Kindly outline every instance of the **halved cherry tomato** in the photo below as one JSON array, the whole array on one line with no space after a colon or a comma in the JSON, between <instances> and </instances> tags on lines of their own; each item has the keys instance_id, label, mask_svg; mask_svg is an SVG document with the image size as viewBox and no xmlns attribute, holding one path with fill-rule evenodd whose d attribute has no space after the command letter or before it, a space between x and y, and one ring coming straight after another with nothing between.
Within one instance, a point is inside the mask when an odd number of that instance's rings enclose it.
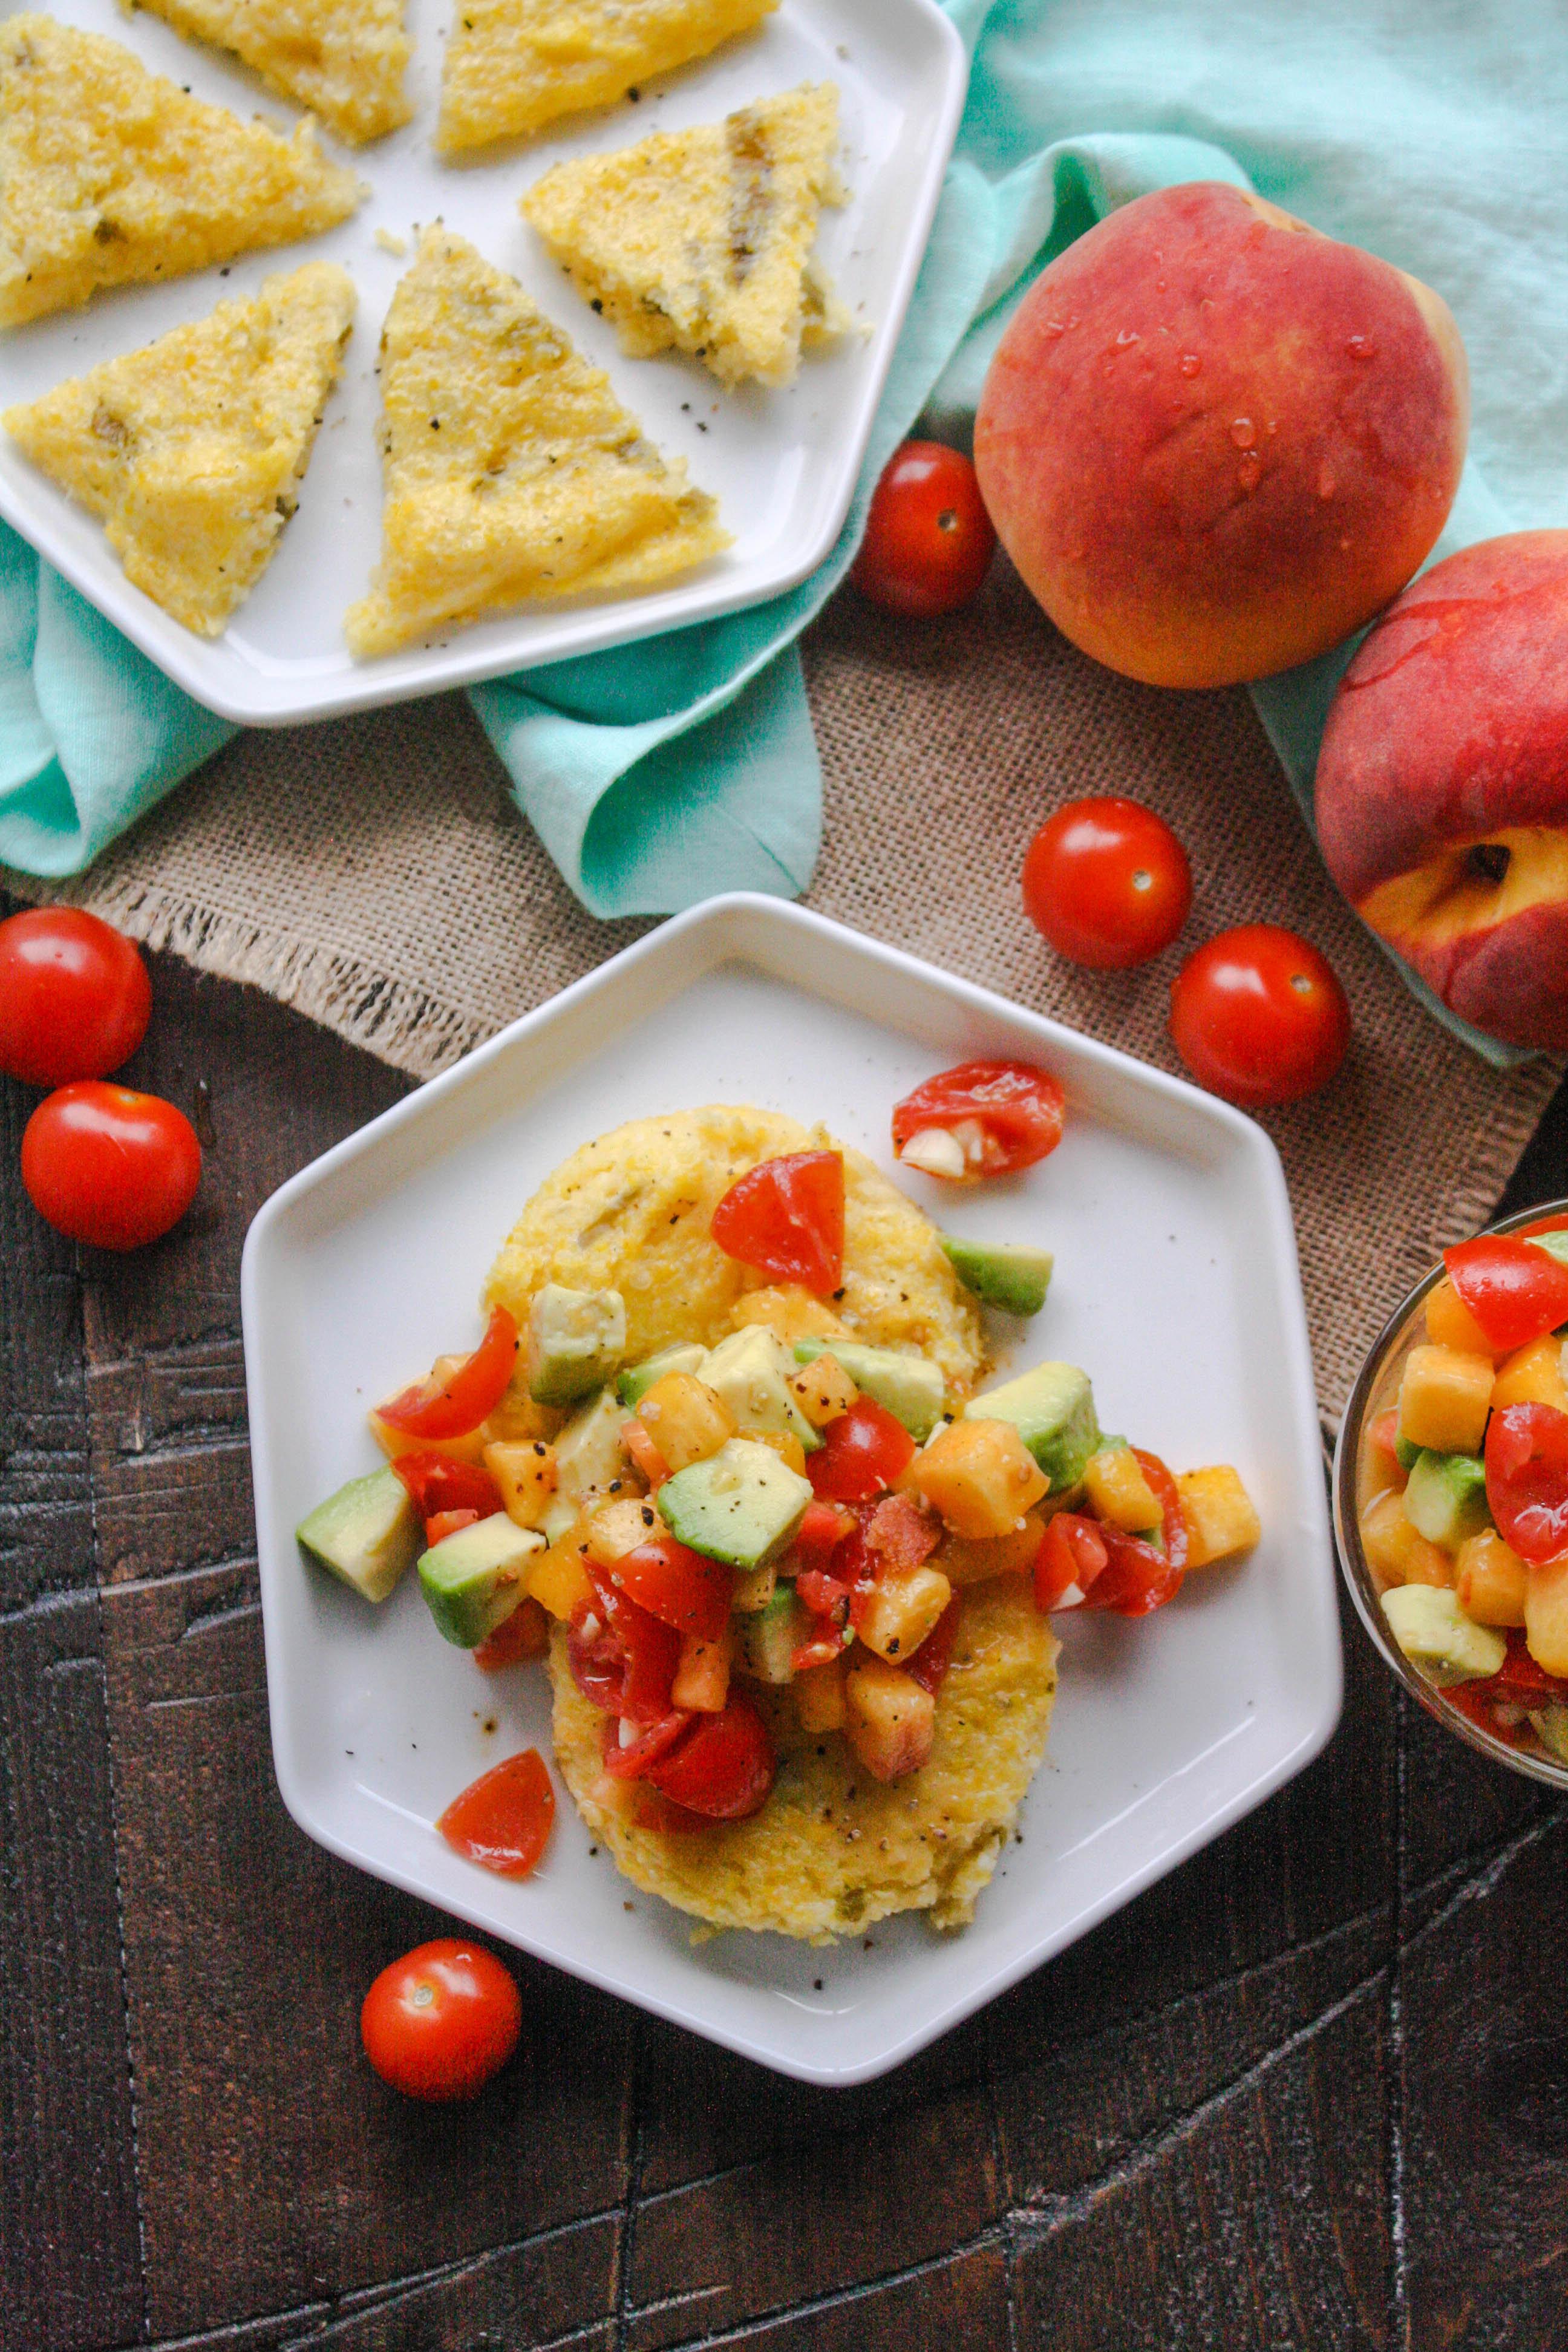
<instances>
[{"instance_id":1,"label":"halved cherry tomato","mask_svg":"<svg viewBox=\"0 0 1568 2352\"><path fill-rule=\"evenodd\" d=\"M1246 1108L1289 1102L1316 1091L1331 1078L1345 1055L1352 1032L1349 1005L1336 974L1316 948L1287 929L1253 923L1220 933L1189 956L1172 985L1169 1031L1180 1057L1200 1086Z\"/></svg>"},{"instance_id":2,"label":"halved cherry tomato","mask_svg":"<svg viewBox=\"0 0 1568 2352\"><path fill-rule=\"evenodd\" d=\"M595 1596L596 1613L619 1642L624 1664L619 1687L613 1703L615 1712L638 1723L651 1723L669 1711L671 1686L679 1664L681 1633L658 1619L611 1581L610 1573L590 1559L584 1562Z\"/></svg>"},{"instance_id":3,"label":"halved cherry tomato","mask_svg":"<svg viewBox=\"0 0 1568 2352\"><path fill-rule=\"evenodd\" d=\"M1164 820L1138 802L1117 795L1072 800L1056 810L1033 838L1024 864L1022 884L1025 908L1030 919L1059 954L1092 969L1127 969L1148 960L1167 947L1183 928L1191 908L1192 884L1187 855Z\"/></svg>"},{"instance_id":4,"label":"halved cherry tomato","mask_svg":"<svg viewBox=\"0 0 1568 2352\"><path fill-rule=\"evenodd\" d=\"M425 1534L426 1545L433 1548L450 1535L479 1522L482 1514L471 1507L458 1507L434 1513L425 1520Z\"/></svg>"},{"instance_id":5,"label":"halved cherry tomato","mask_svg":"<svg viewBox=\"0 0 1568 2352\"><path fill-rule=\"evenodd\" d=\"M514 2052L521 2033L521 2002L516 1983L503 1965L483 1948L466 1939L442 1938L421 1945L383 1970L373 1982L361 2011L362 2039L369 2061L383 2079L405 2095L441 2103L472 2095L501 2067Z\"/></svg>"},{"instance_id":6,"label":"halved cherry tomato","mask_svg":"<svg viewBox=\"0 0 1568 2352\"><path fill-rule=\"evenodd\" d=\"M616 1561L612 1576L619 1580L619 1589L639 1607L679 1633L704 1642L716 1641L725 1629L733 1596L734 1572L731 1566L694 1551L668 1535L640 1545Z\"/></svg>"},{"instance_id":7,"label":"halved cherry tomato","mask_svg":"<svg viewBox=\"0 0 1568 2352\"><path fill-rule=\"evenodd\" d=\"M1140 1616L1164 1605L1175 1597L1184 1580L1183 1570L1173 1564L1160 1549L1109 1523L1100 1522L1098 1530L1108 1555L1107 1564L1084 1599L1085 1609L1111 1612L1127 1616Z\"/></svg>"},{"instance_id":8,"label":"halved cherry tomato","mask_svg":"<svg viewBox=\"0 0 1568 2352\"><path fill-rule=\"evenodd\" d=\"M1100 1524L1082 1515L1061 1511L1048 1521L1033 1567L1034 1596L1037 1608L1043 1613L1054 1611L1075 1586L1079 1595L1086 1594L1106 1567L1109 1556Z\"/></svg>"},{"instance_id":9,"label":"halved cherry tomato","mask_svg":"<svg viewBox=\"0 0 1568 2352\"><path fill-rule=\"evenodd\" d=\"M503 1499L492 1475L482 1465L458 1463L453 1456L418 1449L396 1459L390 1465L411 1496L422 1518L428 1523L435 1515L470 1509L479 1517L491 1517L504 1509Z\"/></svg>"},{"instance_id":10,"label":"halved cherry tomato","mask_svg":"<svg viewBox=\"0 0 1568 2352\"><path fill-rule=\"evenodd\" d=\"M1481 1235L1444 1251L1444 1265L1456 1292L1497 1353L1510 1353L1568 1320L1568 1266L1529 1241L1510 1234Z\"/></svg>"},{"instance_id":11,"label":"halved cherry tomato","mask_svg":"<svg viewBox=\"0 0 1568 2352\"><path fill-rule=\"evenodd\" d=\"M379 1418L402 1433L435 1440L451 1439L476 1430L498 1403L511 1377L518 1346L517 1326L509 1310L499 1305L493 1307L479 1347L461 1362L444 1383L428 1379L411 1386L377 1408Z\"/></svg>"},{"instance_id":12,"label":"halved cherry tomato","mask_svg":"<svg viewBox=\"0 0 1568 2352\"><path fill-rule=\"evenodd\" d=\"M729 1255L766 1273L778 1282L797 1282L817 1296L830 1295L842 1282L844 1221L844 1172L842 1156L835 1151L810 1151L782 1156L758 1164L737 1180L717 1203L710 1223L711 1239Z\"/></svg>"},{"instance_id":13,"label":"halved cherry tomato","mask_svg":"<svg viewBox=\"0 0 1568 2352\"><path fill-rule=\"evenodd\" d=\"M1031 1064L1012 1060L975 1060L934 1076L894 1106L892 1116L894 1156L950 1181L968 1183L1014 1171L1034 1164L1055 1150L1062 1136L1065 1105L1064 1091L1053 1076Z\"/></svg>"},{"instance_id":14,"label":"halved cherry tomato","mask_svg":"<svg viewBox=\"0 0 1568 2352\"><path fill-rule=\"evenodd\" d=\"M1540 1564L1568 1553L1568 1414L1545 1404L1523 1403L1500 1409L1491 1414L1485 1440L1486 1493L1492 1516L1501 1538L1524 1559Z\"/></svg>"},{"instance_id":15,"label":"halved cherry tomato","mask_svg":"<svg viewBox=\"0 0 1568 2352\"><path fill-rule=\"evenodd\" d=\"M550 1619L540 1602L527 1596L473 1653L474 1664L485 1672L496 1671L545 1655L550 1644Z\"/></svg>"},{"instance_id":16,"label":"halved cherry tomato","mask_svg":"<svg viewBox=\"0 0 1568 2352\"><path fill-rule=\"evenodd\" d=\"M1162 1538L1165 1559L1173 1570L1185 1570L1189 1550L1189 1532L1176 1482L1162 1459L1151 1452L1135 1446L1131 1449L1162 1509Z\"/></svg>"},{"instance_id":17,"label":"halved cherry tomato","mask_svg":"<svg viewBox=\"0 0 1568 2352\"><path fill-rule=\"evenodd\" d=\"M605 1621L596 1605L580 1601L569 1622L567 1640L567 1664L579 1691L596 1707L618 1717L626 1675L626 1647L615 1629Z\"/></svg>"},{"instance_id":18,"label":"halved cherry tomato","mask_svg":"<svg viewBox=\"0 0 1568 2352\"><path fill-rule=\"evenodd\" d=\"M940 443L912 439L900 446L882 472L870 500L865 537L849 575L857 587L874 602L906 617L931 617L954 610L970 600L983 583L994 556L997 535L982 499L973 466L961 452Z\"/></svg>"},{"instance_id":19,"label":"halved cherry tomato","mask_svg":"<svg viewBox=\"0 0 1568 2352\"><path fill-rule=\"evenodd\" d=\"M121 1066L141 1043L150 1018L152 994L147 968L137 948L98 917L72 907L29 908L0 923L0 1071L30 1085L51 1088L77 1080L103 1078Z\"/></svg>"},{"instance_id":20,"label":"halved cherry tomato","mask_svg":"<svg viewBox=\"0 0 1568 2352\"><path fill-rule=\"evenodd\" d=\"M899 1420L872 1399L864 1395L824 1428L822 1446L806 1456L806 1474L816 1497L851 1503L872 1499L889 1486L913 1457L917 1447Z\"/></svg>"},{"instance_id":21,"label":"halved cherry tomato","mask_svg":"<svg viewBox=\"0 0 1568 2352\"><path fill-rule=\"evenodd\" d=\"M961 1594L955 1592L933 1627L905 1664L905 1671L934 1697L940 1689L950 1664L961 1612Z\"/></svg>"},{"instance_id":22,"label":"halved cherry tomato","mask_svg":"<svg viewBox=\"0 0 1568 2352\"><path fill-rule=\"evenodd\" d=\"M37 1106L26 1124L21 1147L21 1173L33 1205L47 1222L74 1240L117 1252L137 1248L160 1238L184 1215L195 1195L201 1173L201 1150L194 1129L182 1112L160 1097L100 1081L85 1080L62 1086Z\"/></svg>"},{"instance_id":23,"label":"halved cherry tomato","mask_svg":"<svg viewBox=\"0 0 1568 2352\"><path fill-rule=\"evenodd\" d=\"M532 1871L545 1847L554 1819L554 1797L548 1771L538 1750L530 1748L502 1761L468 1786L438 1816L436 1827L453 1849L496 1874L521 1878Z\"/></svg>"},{"instance_id":24,"label":"halved cherry tomato","mask_svg":"<svg viewBox=\"0 0 1568 2352\"><path fill-rule=\"evenodd\" d=\"M643 1729L638 1737L623 1745L617 1722L607 1717L604 1729L603 1767L614 1779L637 1780L644 1776L647 1767L666 1754L695 1718L693 1710L674 1709Z\"/></svg>"},{"instance_id":25,"label":"halved cherry tomato","mask_svg":"<svg viewBox=\"0 0 1568 2352\"><path fill-rule=\"evenodd\" d=\"M670 1752L646 1769L642 1777L675 1803L710 1819L739 1819L759 1811L771 1790L776 1767L770 1734L755 1707L743 1698L732 1697L721 1714L700 1716L688 1734Z\"/></svg>"}]
</instances>

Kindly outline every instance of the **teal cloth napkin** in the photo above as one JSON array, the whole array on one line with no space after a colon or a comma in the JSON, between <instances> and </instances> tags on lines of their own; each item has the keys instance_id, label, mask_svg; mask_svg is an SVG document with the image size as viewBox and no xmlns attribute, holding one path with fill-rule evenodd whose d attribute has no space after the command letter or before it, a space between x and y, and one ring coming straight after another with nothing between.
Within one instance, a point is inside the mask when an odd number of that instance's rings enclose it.
<instances>
[{"instance_id":1,"label":"teal cloth napkin","mask_svg":"<svg viewBox=\"0 0 1568 2352\"><path fill-rule=\"evenodd\" d=\"M1381 252L1442 289L1465 331L1477 383L1472 460L1438 554L1525 520L1568 523L1568 387L1556 340L1568 307L1568 242L1560 236L1561 124L1568 116L1568 17L1536 0L1496 0L1483 16L1394 0L946 0L973 57L969 100L931 237L847 525L827 563L788 595L714 623L473 688L469 698L510 776L516 799L583 904L601 917L669 911L726 888L794 895L809 882L820 835L821 778L795 640L851 562L876 474L921 413L941 437L964 442L989 355L1013 308L1042 265L1108 210L1151 188L1200 176L1248 184L1320 226ZM187 699L14 536L0 527L0 861L47 877L76 872L227 739L233 729ZM1326 704L1350 649L1254 689L1261 716L1310 823L1310 778Z\"/></svg>"}]
</instances>

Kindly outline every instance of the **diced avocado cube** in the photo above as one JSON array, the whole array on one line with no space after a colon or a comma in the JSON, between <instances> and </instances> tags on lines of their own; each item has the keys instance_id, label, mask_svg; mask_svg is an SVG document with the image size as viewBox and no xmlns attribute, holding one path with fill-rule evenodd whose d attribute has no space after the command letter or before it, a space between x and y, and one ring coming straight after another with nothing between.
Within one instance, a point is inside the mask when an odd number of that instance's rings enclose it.
<instances>
[{"instance_id":1,"label":"diced avocado cube","mask_svg":"<svg viewBox=\"0 0 1568 2352\"><path fill-rule=\"evenodd\" d=\"M1542 1745L1562 1762L1568 1763L1568 1706L1553 1701L1531 1712L1529 1719Z\"/></svg>"},{"instance_id":2,"label":"diced avocado cube","mask_svg":"<svg viewBox=\"0 0 1568 2352\"><path fill-rule=\"evenodd\" d=\"M1054 1266L1054 1254L1026 1244L984 1244L943 1234L938 1238L960 1282L984 1303L1017 1317L1031 1317L1044 1306Z\"/></svg>"},{"instance_id":3,"label":"diced avocado cube","mask_svg":"<svg viewBox=\"0 0 1568 2352\"><path fill-rule=\"evenodd\" d=\"M1401 1650L1428 1680L1441 1686L1470 1679L1489 1677L1500 1671L1508 1653L1502 1633L1473 1622L1461 1609L1455 1592L1443 1587L1414 1584L1393 1588L1383 1596L1384 1614Z\"/></svg>"},{"instance_id":4,"label":"diced avocado cube","mask_svg":"<svg viewBox=\"0 0 1568 2352\"><path fill-rule=\"evenodd\" d=\"M773 1331L758 1324L731 1334L709 1351L700 1377L722 1399L741 1429L769 1431L795 1437L806 1453L820 1447L823 1439L799 1409L786 1384L793 1364L790 1357Z\"/></svg>"},{"instance_id":5,"label":"diced avocado cube","mask_svg":"<svg viewBox=\"0 0 1568 2352\"><path fill-rule=\"evenodd\" d=\"M1089 1379L1080 1369L1063 1362L1045 1362L1007 1383L970 1400L964 1408L965 1417L1010 1421L1017 1427L1026 1447L1048 1479L1053 1493L1077 1485L1100 1440Z\"/></svg>"},{"instance_id":6,"label":"diced avocado cube","mask_svg":"<svg viewBox=\"0 0 1568 2352\"><path fill-rule=\"evenodd\" d=\"M797 1601L792 1584L779 1586L764 1608L742 1618L738 1626L740 1667L754 1679L773 1685L787 1684L794 1676L794 1652L805 1638L804 1612Z\"/></svg>"},{"instance_id":7,"label":"diced avocado cube","mask_svg":"<svg viewBox=\"0 0 1568 2352\"><path fill-rule=\"evenodd\" d=\"M565 1406L594 1391L616 1370L627 1344L623 1296L616 1290L584 1291L552 1283L544 1285L532 1297L523 1343L524 1371L532 1401L546 1406Z\"/></svg>"},{"instance_id":8,"label":"diced avocado cube","mask_svg":"<svg viewBox=\"0 0 1568 2352\"><path fill-rule=\"evenodd\" d=\"M1405 1514L1419 1533L1434 1543L1457 1551L1458 1545L1491 1523L1487 1501L1485 1464L1481 1457L1465 1454L1441 1454L1423 1449L1411 1468L1404 1499Z\"/></svg>"},{"instance_id":9,"label":"diced avocado cube","mask_svg":"<svg viewBox=\"0 0 1568 2352\"><path fill-rule=\"evenodd\" d=\"M677 1343L621 1373L616 1382L616 1392L622 1404L629 1409L635 1408L647 1390L662 1376L670 1371L699 1373L709 1351L697 1342Z\"/></svg>"},{"instance_id":10,"label":"diced avocado cube","mask_svg":"<svg viewBox=\"0 0 1568 2352\"><path fill-rule=\"evenodd\" d=\"M545 1507L540 1520L540 1529L547 1545L552 1546L570 1531L582 1515L577 1503L557 1492Z\"/></svg>"},{"instance_id":11,"label":"diced avocado cube","mask_svg":"<svg viewBox=\"0 0 1568 2352\"><path fill-rule=\"evenodd\" d=\"M526 1595L526 1573L529 1558L545 1549L543 1538L538 1531L521 1528L502 1511L456 1531L423 1553L417 1561L421 1587L439 1633L455 1645L476 1648L511 1613Z\"/></svg>"},{"instance_id":12,"label":"diced avocado cube","mask_svg":"<svg viewBox=\"0 0 1568 2352\"><path fill-rule=\"evenodd\" d=\"M296 1538L306 1552L368 1601L378 1603L387 1598L419 1551L423 1528L412 1497L389 1465L374 1473L349 1482L320 1505L299 1526Z\"/></svg>"},{"instance_id":13,"label":"diced avocado cube","mask_svg":"<svg viewBox=\"0 0 1568 2352\"><path fill-rule=\"evenodd\" d=\"M1541 1249L1560 1263L1568 1265L1568 1231L1559 1231L1517 1236Z\"/></svg>"},{"instance_id":14,"label":"diced avocado cube","mask_svg":"<svg viewBox=\"0 0 1568 2352\"><path fill-rule=\"evenodd\" d=\"M594 1494L603 1494L627 1471L627 1459L621 1433L625 1413L613 1390L605 1387L566 1424L555 1441L558 1494L577 1504Z\"/></svg>"},{"instance_id":15,"label":"diced avocado cube","mask_svg":"<svg viewBox=\"0 0 1568 2352\"><path fill-rule=\"evenodd\" d=\"M859 1390L893 1414L918 1443L924 1443L942 1413L945 1391L942 1369L929 1359L846 1340L810 1337L795 1341L793 1353L799 1363L809 1363L825 1351L832 1354Z\"/></svg>"},{"instance_id":16,"label":"diced avocado cube","mask_svg":"<svg viewBox=\"0 0 1568 2352\"><path fill-rule=\"evenodd\" d=\"M1413 1469L1423 1449L1410 1441L1396 1434L1394 1446L1394 1456L1401 1468L1407 1474Z\"/></svg>"},{"instance_id":17,"label":"diced avocado cube","mask_svg":"<svg viewBox=\"0 0 1568 2352\"><path fill-rule=\"evenodd\" d=\"M689 1548L746 1571L766 1565L787 1547L814 1496L811 1485L759 1440L731 1438L710 1458L692 1464L663 1483L658 1491L658 1510L674 1537Z\"/></svg>"}]
</instances>

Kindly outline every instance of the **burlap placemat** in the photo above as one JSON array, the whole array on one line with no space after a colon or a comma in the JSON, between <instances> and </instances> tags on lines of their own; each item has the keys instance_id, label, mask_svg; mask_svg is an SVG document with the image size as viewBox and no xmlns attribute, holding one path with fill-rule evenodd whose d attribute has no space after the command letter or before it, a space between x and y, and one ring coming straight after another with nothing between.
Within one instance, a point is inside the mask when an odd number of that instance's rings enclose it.
<instances>
[{"instance_id":1,"label":"burlap placemat","mask_svg":"<svg viewBox=\"0 0 1568 2352\"><path fill-rule=\"evenodd\" d=\"M1355 1013L1355 1045L1333 1087L1306 1104L1265 1115L1290 1182L1322 1408L1333 1418L1379 1320L1440 1246L1486 1219L1556 1086L1562 1065L1542 1059L1500 1076L1421 1013L1329 884L1245 694L1172 694L1137 687L1089 663L1061 640L1001 562L978 604L942 624L900 625L844 592L805 639L806 670L826 773L826 840L807 904L1172 1070L1178 1067L1164 1031L1169 983L1184 948L1241 919L1283 920L1320 943L1344 981ZM426 1077L629 942L647 924L595 922L572 898L507 795L503 772L461 698L451 697L310 728L242 736L109 853L88 877L58 892L202 969L257 985L400 1068ZM1125 976L1079 972L1049 952L1021 915L1018 877L1029 835L1059 799L1094 791L1128 791L1164 813L1184 840L1194 868L1196 904L1181 948ZM36 881L10 876L17 896L41 896Z\"/></svg>"}]
</instances>

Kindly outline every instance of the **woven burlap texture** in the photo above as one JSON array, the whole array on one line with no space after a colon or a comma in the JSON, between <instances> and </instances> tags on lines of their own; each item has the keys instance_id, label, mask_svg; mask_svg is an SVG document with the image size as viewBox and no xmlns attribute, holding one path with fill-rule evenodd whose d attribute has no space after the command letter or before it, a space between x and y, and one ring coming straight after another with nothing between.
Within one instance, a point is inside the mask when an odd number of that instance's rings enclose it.
<instances>
[{"instance_id":1,"label":"woven burlap texture","mask_svg":"<svg viewBox=\"0 0 1568 2352\"><path fill-rule=\"evenodd\" d=\"M1342 1073L1320 1097L1263 1117L1282 1154L1293 1204L1321 1405L1334 1418L1380 1320L1441 1246L1487 1219L1562 1072L1543 1058L1500 1076L1483 1066L1419 1009L1329 883L1246 696L1142 689L1091 664L1063 642L1000 562L983 597L964 614L932 625L895 622L845 591L805 639L805 666L826 776L826 841L808 905L1169 1070L1179 1068L1164 1030L1170 982L1184 951L1213 932L1244 919L1285 922L1319 943L1344 980L1355 1018L1355 1043ZM639 936L646 922L596 923L572 898L507 794L504 774L463 700L450 697L310 728L242 735L74 884L58 893L204 970L256 985L402 1069L426 1077ZM1099 791L1131 793L1167 816L1187 845L1194 877L1194 910L1180 944L1139 971L1080 972L1051 954L1021 914L1018 875L1031 833L1061 799ZM16 875L16 895L37 898L40 886Z\"/></svg>"}]
</instances>

